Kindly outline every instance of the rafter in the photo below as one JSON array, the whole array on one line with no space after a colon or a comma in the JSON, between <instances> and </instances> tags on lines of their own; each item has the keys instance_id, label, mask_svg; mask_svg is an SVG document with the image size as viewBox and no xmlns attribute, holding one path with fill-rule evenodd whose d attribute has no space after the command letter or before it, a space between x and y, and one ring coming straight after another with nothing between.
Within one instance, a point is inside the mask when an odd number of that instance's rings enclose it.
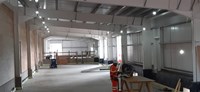
<instances>
[{"instance_id":1,"label":"rafter","mask_svg":"<svg viewBox=\"0 0 200 92\"><path fill-rule=\"evenodd\" d=\"M58 11L58 0L55 0L56 11L57 9Z\"/></svg>"},{"instance_id":2,"label":"rafter","mask_svg":"<svg viewBox=\"0 0 200 92\"><path fill-rule=\"evenodd\" d=\"M136 16L138 16L142 15L147 14L152 11L154 10L151 9L146 9L136 14Z\"/></svg>"},{"instance_id":3,"label":"rafter","mask_svg":"<svg viewBox=\"0 0 200 92\"><path fill-rule=\"evenodd\" d=\"M78 7L79 3L80 2L76 2L74 8L74 12L77 12Z\"/></svg>"},{"instance_id":4,"label":"rafter","mask_svg":"<svg viewBox=\"0 0 200 92\"><path fill-rule=\"evenodd\" d=\"M115 15L115 13L119 11L123 6L117 6L111 10L108 12L107 11L107 15Z\"/></svg>"},{"instance_id":5,"label":"rafter","mask_svg":"<svg viewBox=\"0 0 200 92\"><path fill-rule=\"evenodd\" d=\"M106 31L110 31L114 29L117 31L121 30L120 29L120 25L114 25L116 26L112 25L106 25L92 24L80 23L70 22L58 21L52 20L48 20L47 22L46 20L46 25L56 27L60 27L75 28L84 29L99 30ZM43 28L42 24L42 20L37 19L33 20L34 19L30 20L30 23L31 25L35 25L39 27L39 28Z\"/></svg>"},{"instance_id":6,"label":"rafter","mask_svg":"<svg viewBox=\"0 0 200 92\"><path fill-rule=\"evenodd\" d=\"M91 13L94 13L92 14L96 13L99 8L100 8L101 4L97 4L92 10Z\"/></svg>"},{"instance_id":7,"label":"rafter","mask_svg":"<svg viewBox=\"0 0 200 92\"><path fill-rule=\"evenodd\" d=\"M115 16L110 15L98 14L84 13L78 12L74 12L59 10L51 10L43 9L39 9L40 15L41 16L45 17L46 18L55 18L71 20L88 21L100 23L107 23L105 24L109 23L113 24L128 25L132 25L132 22L134 19L138 21L135 21L135 25L136 23L138 26L141 21L141 17L137 17L133 18L134 17L119 16L113 15ZM23 13L24 11L26 14L26 16L31 17L36 17L36 14L34 13L35 9L29 8L27 8L27 12L26 10L25 12L23 8L19 8L19 16L24 16Z\"/></svg>"},{"instance_id":8,"label":"rafter","mask_svg":"<svg viewBox=\"0 0 200 92\"><path fill-rule=\"evenodd\" d=\"M152 12L155 11L158 15L158 12L161 10L151 9L150 10L145 12L141 14L140 15L140 16L144 17L151 16L149 15L153 16Z\"/></svg>"},{"instance_id":9,"label":"rafter","mask_svg":"<svg viewBox=\"0 0 200 92\"><path fill-rule=\"evenodd\" d=\"M20 3L24 6L22 7L28 7L28 5L25 0L17 0L21 2Z\"/></svg>"},{"instance_id":10,"label":"rafter","mask_svg":"<svg viewBox=\"0 0 200 92\"><path fill-rule=\"evenodd\" d=\"M135 11L128 15L129 16L137 16L137 14L145 10L145 8L141 8L137 9L136 7Z\"/></svg>"},{"instance_id":11,"label":"rafter","mask_svg":"<svg viewBox=\"0 0 200 92\"><path fill-rule=\"evenodd\" d=\"M162 10L156 13L158 14L156 16L152 16L148 18L154 19L165 15L170 14L170 12L166 10Z\"/></svg>"},{"instance_id":12,"label":"rafter","mask_svg":"<svg viewBox=\"0 0 200 92\"><path fill-rule=\"evenodd\" d=\"M77 1L89 3L97 3L109 5L116 5L123 6L136 7L147 8L162 9L173 10L186 11L190 11L192 3L193 3L193 0L179 0L182 1L182 2L181 3L179 2L176 1L178 0L125 0L127 1L121 0L115 0L113 3L113 0L67 0L70 1ZM181 6L177 8L177 4L178 6ZM179 3L181 4L180 5L179 4Z\"/></svg>"},{"instance_id":13,"label":"rafter","mask_svg":"<svg viewBox=\"0 0 200 92\"><path fill-rule=\"evenodd\" d=\"M128 13L133 9L135 8L132 7L128 7L130 8L127 8L118 14L119 16L123 15L126 15Z\"/></svg>"}]
</instances>

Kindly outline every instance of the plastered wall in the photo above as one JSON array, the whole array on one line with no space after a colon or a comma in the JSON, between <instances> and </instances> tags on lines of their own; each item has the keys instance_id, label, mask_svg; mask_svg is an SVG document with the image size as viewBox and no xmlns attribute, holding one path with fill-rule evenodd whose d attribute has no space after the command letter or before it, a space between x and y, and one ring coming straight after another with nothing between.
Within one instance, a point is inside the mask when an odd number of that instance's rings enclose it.
<instances>
[{"instance_id":1,"label":"plastered wall","mask_svg":"<svg viewBox=\"0 0 200 92\"><path fill-rule=\"evenodd\" d=\"M4 84L8 82L14 78L14 33L13 29L14 31L13 24L14 26L13 17L13 12L8 8L4 5L0 3L0 21L1 19L0 24L0 91L1 89L1 88Z\"/></svg>"},{"instance_id":2,"label":"plastered wall","mask_svg":"<svg viewBox=\"0 0 200 92\"><path fill-rule=\"evenodd\" d=\"M155 39L153 42L153 44L154 50L152 51L158 53L158 55L152 54L152 58L155 58L152 60L152 64L156 67L168 68L173 69L177 69L179 70L192 72L192 67L193 69L192 62L192 27L190 22L186 23L182 23L187 21L190 20L186 17L174 14L169 14L162 17L159 17L152 22L152 28L156 28L157 29L153 29L152 33L155 34L153 37L159 37L158 43ZM180 52L180 50L184 50L185 53L181 55ZM157 35L156 32L156 30L157 31Z\"/></svg>"},{"instance_id":3,"label":"plastered wall","mask_svg":"<svg viewBox=\"0 0 200 92\"><path fill-rule=\"evenodd\" d=\"M26 30L27 30L26 27L25 23L20 23L19 26L19 33L20 47L21 61L21 73L23 73L27 71L28 70L27 63L27 41L26 37L27 39L26 33L27 35Z\"/></svg>"},{"instance_id":4,"label":"plastered wall","mask_svg":"<svg viewBox=\"0 0 200 92\"><path fill-rule=\"evenodd\" d=\"M50 44L55 44L57 43L62 44L62 52L70 52L68 51L73 52L78 52L79 55L81 55L82 51L90 51L93 46L93 49L94 51L97 50L97 40L84 38L81 39L77 38L68 38L67 40L65 39L56 39L48 40L46 46L47 44L47 52L49 52L50 48Z\"/></svg>"},{"instance_id":5,"label":"plastered wall","mask_svg":"<svg viewBox=\"0 0 200 92\"><path fill-rule=\"evenodd\" d=\"M31 53L30 51L31 59L31 66L32 70L35 70L35 65L37 60L36 57L37 59L36 52L37 54L36 49L37 51L36 46L37 46L36 43L36 31L30 31L30 49Z\"/></svg>"},{"instance_id":6,"label":"plastered wall","mask_svg":"<svg viewBox=\"0 0 200 92\"><path fill-rule=\"evenodd\" d=\"M164 67L178 69L187 71L191 71L191 73L193 69L192 54L192 33L191 24L189 23L185 23L187 24L182 24L174 26L167 27L163 29L164 39L163 43L164 57ZM180 50L182 50L185 52L182 54L180 54Z\"/></svg>"},{"instance_id":7,"label":"plastered wall","mask_svg":"<svg viewBox=\"0 0 200 92\"><path fill-rule=\"evenodd\" d=\"M40 66L41 64L42 66L43 54L44 49L43 51L44 45L44 39L40 36L39 35L38 42L38 49L37 50L38 54L39 58L38 56L39 60L38 62Z\"/></svg>"},{"instance_id":8,"label":"plastered wall","mask_svg":"<svg viewBox=\"0 0 200 92\"><path fill-rule=\"evenodd\" d=\"M142 42L141 44L142 40L142 33L135 33L133 34L127 34L127 51L128 55L127 53L128 57L128 61L131 62L142 63L143 62L142 55Z\"/></svg>"}]
</instances>

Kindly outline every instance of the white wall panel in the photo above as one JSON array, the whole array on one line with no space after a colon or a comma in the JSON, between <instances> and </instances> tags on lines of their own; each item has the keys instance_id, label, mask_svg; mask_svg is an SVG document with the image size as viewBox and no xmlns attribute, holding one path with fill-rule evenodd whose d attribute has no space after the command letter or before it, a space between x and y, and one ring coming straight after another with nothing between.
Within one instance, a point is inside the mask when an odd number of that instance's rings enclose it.
<instances>
[{"instance_id":1,"label":"white wall panel","mask_svg":"<svg viewBox=\"0 0 200 92\"><path fill-rule=\"evenodd\" d=\"M133 38L132 40L132 34L128 34L130 35L127 35L127 44L133 44L133 40L132 42Z\"/></svg>"},{"instance_id":2,"label":"white wall panel","mask_svg":"<svg viewBox=\"0 0 200 92\"><path fill-rule=\"evenodd\" d=\"M139 36L138 39L138 44L142 44L142 33L139 33L138 36Z\"/></svg>"},{"instance_id":3,"label":"white wall panel","mask_svg":"<svg viewBox=\"0 0 200 92\"><path fill-rule=\"evenodd\" d=\"M138 40L137 34L133 34L132 39L133 43L132 41L133 44L138 44L137 40Z\"/></svg>"},{"instance_id":4,"label":"white wall panel","mask_svg":"<svg viewBox=\"0 0 200 92\"><path fill-rule=\"evenodd\" d=\"M139 60L138 61L142 63L143 63L143 58L142 49L142 45L139 45L138 48L138 54Z\"/></svg>"},{"instance_id":5,"label":"white wall panel","mask_svg":"<svg viewBox=\"0 0 200 92\"><path fill-rule=\"evenodd\" d=\"M187 43L185 44L176 44L172 45L173 49L172 54L172 67L175 68L188 71L192 71L192 64L193 66L192 61L192 45ZM181 55L179 52L181 49L185 51L185 53Z\"/></svg>"},{"instance_id":6,"label":"white wall panel","mask_svg":"<svg viewBox=\"0 0 200 92\"><path fill-rule=\"evenodd\" d=\"M170 27L166 27L168 28L164 28L164 34L163 32L164 39L164 43L170 43L171 35L170 31L171 33Z\"/></svg>"},{"instance_id":7,"label":"white wall panel","mask_svg":"<svg viewBox=\"0 0 200 92\"><path fill-rule=\"evenodd\" d=\"M48 42L53 43L61 43L62 45L62 52L70 52L68 51L73 52L78 52L79 55L81 55L81 52L84 51L90 51L92 46L94 48L92 49L97 49L97 46L94 45L97 45L97 41L96 40L86 39L72 39L68 38L67 40L61 40L63 39L59 40L59 39L57 40L53 39Z\"/></svg>"},{"instance_id":8,"label":"white wall panel","mask_svg":"<svg viewBox=\"0 0 200 92\"><path fill-rule=\"evenodd\" d=\"M70 45L70 42L66 41L63 41L63 47L66 47Z\"/></svg>"},{"instance_id":9,"label":"white wall panel","mask_svg":"<svg viewBox=\"0 0 200 92\"><path fill-rule=\"evenodd\" d=\"M140 59L139 55L138 51L139 53L138 46L134 46L133 49L134 52L133 53L134 62L139 62L139 57Z\"/></svg>"},{"instance_id":10,"label":"white wall panel","mask_svg":"<svg viewBox=\"0 0 200 92\"><path fill-rule=\"evenodd\" d=\"M112 38L112 42L113 46L117 46L116 45L117 41L116 43L116 38Z\"/></svg>"},{"instance_id":11,"label":"white wall panel","mask_svg":"<svg viewBox=\"0 0 200 92\"><path fill-rule=\"evenodd\" d=\"M165 63L164 61L164 66L170 68L172 67L171 60L171 54L170 47L171 49L170 45L165 45L164 48L164 59Z\"/></svg>"},{"instance_id":12,"label":"white wall panel","mask_svg":"<svg viewBox=\"0 0 200 92\"><path fill-rule=\"evenodd\" d=\"M128 61L134 61L133 58L133 46L127 46L128 59Z\"/></svg>"},{"instance_id":13,"label":"white wall panel","mask_svg":"<svg viewBox=\"0 0 200 92\"><path fill-rule=\"evenodd\" d=\"M112 49L113 53L112 51L113 55L112 58L115 60L117 60L117 49L116 45L117 45L116 37L112 37Z\"/></svg>"},{"instance_id":14,"label":"white wall panel","mask_svg":"<svg viewBox=\"0 0 200 92\"><path fill-rule=\"evenodd\" d=\"M184 24L176 26L175 26L171 28L171 41L172 43L181 42L191 42L192 40L192 31L191 26L188 25L190 24Z\"/></svg>"},{"instance_id":15,"label":"white wall panel","mask_svg":"<svg viewBox=\"0 0 200 92\"><path fill-rule=\"evenodd\" d=\"M164 53L164 66L168 68L172 68L182 70L188 71L192 71L192 39L191 24L189 23L185 23L187 24L182 24L168 27L164 28L163 34L164 36L164 49L163 47ZM180 52L180 50L184 50L185 53L181 55Z\"/></svg>"},{"instance_id":16,"label":"white wall panel","mask_svg":"<svg viewBox=\"0 0 200 92\"><path fill-rule=\"evenodd\" d=\"M142 57L141 53L142 55L141 41L142 39L141 38L142 34L141 36L142 33L137 33L135 34L128 34L127 37L127 45L128 45L127 49L128 57L128 61L135 62L142 62Z\"/></svg>"},{"instance_id":17,"label":"white wall panel","mask_svg":"<svg viewBox=\"0 0 200 92\"><path fill-rule=\"evenodd\" d=\"M117 48L115 47L113 47L113 59L117 60Z\"/></svg>"}]
</instances>

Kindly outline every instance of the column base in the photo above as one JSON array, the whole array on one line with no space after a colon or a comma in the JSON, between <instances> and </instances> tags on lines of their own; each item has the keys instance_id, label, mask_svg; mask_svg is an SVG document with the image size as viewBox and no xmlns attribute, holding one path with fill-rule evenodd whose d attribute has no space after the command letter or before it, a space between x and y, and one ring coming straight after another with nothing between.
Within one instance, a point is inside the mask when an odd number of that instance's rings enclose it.
<instances>
[{"instance_id":1,"label":"column base","mask_svg":"<svg viewBox=\"0 0 200 92\"><path fill-rule=\"evenodd\" d=\"M28 69L28 78L31 79L33 78L33 74L32 69Z\"/></svg>"},{"instance_id":2,"label":"column base","mask_svg":"<svg viewBox=\"0 0 200 92\"><path fill-rule=\"evenodd\" d=\"M38 72L39 66L37 64L35 67L35 72Z\"/></svg>"},{"instance_id":3,"label":"column base","mask_svg":"<svg viewBox=\"0 0 200 92\"><path fill-rule=\"evenodd\" d=\"M200 92L200 82L195 82L191 84L193 85L190 87L190 92Z\"/></svg>"},{"instance_id":4,"label":"column base","mask_svg":"<svg viewBox=\"0 0 200 92\"><path fill-rule=\"evenodd\" d=\"M20 77L15 77L15 88L18 90L22 90L22 78Z\"/></svg>"}]
</instances>

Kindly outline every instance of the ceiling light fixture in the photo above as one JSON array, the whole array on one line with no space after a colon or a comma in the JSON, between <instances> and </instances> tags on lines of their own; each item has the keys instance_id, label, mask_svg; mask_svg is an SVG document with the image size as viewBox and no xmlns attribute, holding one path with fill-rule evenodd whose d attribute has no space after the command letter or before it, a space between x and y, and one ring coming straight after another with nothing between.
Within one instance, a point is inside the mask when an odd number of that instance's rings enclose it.
<instances>
[{"instance_id":1,"label":"ceiling light fixture","mask_svg":"<svg viewBox=\"0 0 200 92\"><path fill-rule=\"evenodd\" d=\"M47 18L47 20L50 20L50 18Z\"/></svg>"},{"instance_id":2,"label":"ceiling light fixture","mask_svg":"<svg viewBox=\"0 0 200 92\"><path fill-rule=\"evenodd\" d=\"M153 11L152 14L155 15L158 13L155 11Z\"/></svg>"},{"instance_id":3,"label":"ceiling light fixture","mask_svg":"<svg viewBox=\"0 0 200 92\"><path fill-rule=\"evenodd\" d=\"M48 31L46 32L50 33L50 31Z\"/></svg>"},{"instance_id":4,"label":"ceiling light fixture","mask_svg":"<svg viewBox=\"0 0 200 92\"><path fill-rule=\"evenodd\" d=\"M106 33L109 34L109 31Z\"/></svg>"},{"instance_id":5,"label":"ceiling light fixture","mask_svg":"<svg viewBox=\"0 0 200 92\"><path fill-rule=\"evenodd\" d=\"M185 51L181 49L179 52L182 56L185 52Z\"/></svg>"},{"instance_id":6,"label":"ceiling light fixture","mask_svg":"<svg viewBox=\"0 0 200 92\"><path fill-rule=\"evenodd\" d=\"M123 6L122 9L126 8L126 6Z\"/></svg>"},{"instance_id":7,"label":"ceiling light fixture","mask_svg":"<svg viewBox=\"0 0 200 92\"><path fill-rule=\"evenodd\" d=\"M35 11L36 14L39 14L39 11Z\"/></svg>"},{"instance_id":8,"label":"ceiling light fixture","mask_svg":"<svg viewBox=\"0 0 200 92\"><path fill-rule=\"evenodd\" d=\"M45 24L45 21L43 21L42 24Z\"/></svg>"},{"instance_id":9,"label":"ceiling light fixture","mask_svg":"<svg viewBox=\"0 0 200 92\"><path fill-rule=\"evenodd\" d=\"M143 31L146 31L146 29L147 28L143 27Z\"/></svg>"},{"instance_id":10,"label":"ceiling light fixture","mask_svg":"<svg viewBox=\"0 0 200 92\"><path fill-rule=\"evenodd\" d=\"M39 16L40 19L42 19L42 16Z\"/></svg>"},{"instance_id":11,"label":"ceiling light fixture","mask_svg":"<svg viewBox=\"0 0 200 92\"><path fill-rule=\"evenodd\" d=\"M121 30L120 33L123 33L123 30Z\"/></svg>"},{"instance_id":12,"label":"ceiling light fixture","mask_svg":"<svg viewBox=\"0 0 200 92\"><path fill-rule=\"evenodd\" d=\"M143 32L140 30L134 32L138 33Z\"/></svg>"},{"instance_id":13,"label":"ceiling light fixture","mask_svg":"<svg viewBox=\"0 0 200 92\"><path fill-rule=\"evenodd\" d=\"M176 27L171 27L171 30L174 30L175 28Z\"/></svg>"},{"instance_id":14,"label":"ceiling light fixture","mask_svg":"<svg viewBox=\"0 0 200 92\"><path fill-rule=\"evenodd\" d=\"M43 27L47 28L47 26L45 26Z\"/></svg>"},{"instance_id":15,"label":"ceiling light fixture","mask_svg":"<svg viewBox=\"0 0 200 92\"><path fill-rule=\"evenodd\" d=\"M38 1L40 0L35 0L36 3L40 2Z\"/></svg>"}]
</instances>

